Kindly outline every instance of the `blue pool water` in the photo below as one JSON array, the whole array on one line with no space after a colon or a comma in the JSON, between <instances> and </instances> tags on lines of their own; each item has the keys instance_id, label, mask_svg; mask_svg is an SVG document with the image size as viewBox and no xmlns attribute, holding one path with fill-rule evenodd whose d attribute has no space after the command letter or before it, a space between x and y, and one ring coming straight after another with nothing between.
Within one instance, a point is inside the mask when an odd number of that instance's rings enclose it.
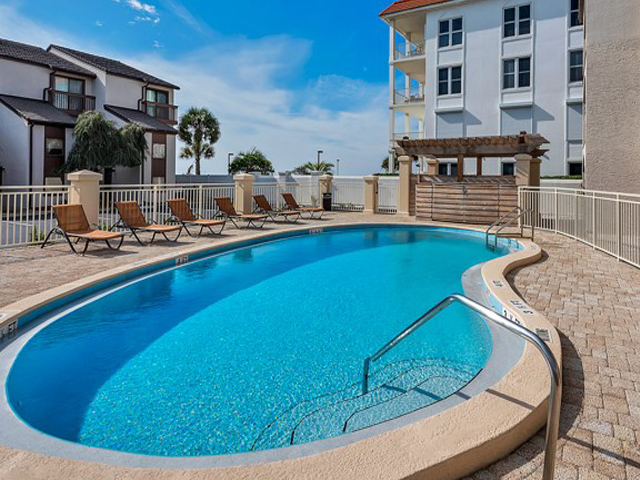
<instances>
[{"instance_id":1,"label":"blue pool water","mask_svg":"<svg viewBox=\"0 0 640 480\"><path fill-rule=\"evenodd\" d=\"M19 353L5 385L12 408L27 424L52 436L85 445L133 453L174 457L216 455L277 448L332 437L365 428L416 410L450 396L472 380L484 366L493 348L487 324L459 307L450 308L373 366L370 394L361 396L362 361L447 294L461 291L461 275L470 267L508 252L486 250L483 236L451 230L405 227L371 227L290 238L228 252L136 281L65 314L36 334Z\"/></svg>"}]
</instances>

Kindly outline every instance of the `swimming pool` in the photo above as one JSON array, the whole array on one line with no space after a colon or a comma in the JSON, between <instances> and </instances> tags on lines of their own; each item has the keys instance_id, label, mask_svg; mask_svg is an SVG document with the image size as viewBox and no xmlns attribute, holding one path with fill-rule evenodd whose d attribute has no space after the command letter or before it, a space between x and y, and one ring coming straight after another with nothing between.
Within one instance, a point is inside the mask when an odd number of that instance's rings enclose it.
<instances>
[{"instance_id":1,"label":"swimming pool","mask_svg":"<svg viewBox=\"0 0 640 480\"><path fill-rule=\"evenodd\" d=\"M461 274L474 265L508 253L506 249L486 250L483 236L454 230L397 226L357 228L284 239L243 248L149 276L121 286L67 312L39 332L20 351L10 371L6 388L11 407L27 424L47 434L84 445L123 452L172 457L194 457L264 450L306 443L364 429L430 405L457 392L479 373L492 352L491 334L482 320L456 307L439 316L373 368L369 395L361 396L362 361L447 294L461 290Z\"/></svg>"}]
</instances>

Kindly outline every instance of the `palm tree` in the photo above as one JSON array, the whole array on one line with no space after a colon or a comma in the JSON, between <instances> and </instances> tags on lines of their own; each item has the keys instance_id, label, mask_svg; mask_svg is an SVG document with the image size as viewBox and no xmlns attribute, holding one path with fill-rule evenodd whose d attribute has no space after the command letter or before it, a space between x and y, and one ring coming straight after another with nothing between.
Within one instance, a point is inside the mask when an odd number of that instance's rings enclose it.
<instances>
[{"instance_id":1,"label":"palm tree","mask_svg":"<svg viewBox=\"0 0 640 480\"><path fill-rule=\"evenodd\" d=\"M216 117L206 108L202 108L192 107L181 117L179 125L179 137L185 144L180 154L180 158L194 158L195 162L195 175L201 175L201 158L209 159L215 155L214 145L220 138L220 126Z\"/></svg>"},{"instance_id":2,"label":"palm tree","mask_svg":"<svg viewBox=\"0 0 640 480\"><path fill-rule=\"evenodd\" d=\"M309 162L294 169L293 173L301 175L308 175L315 172L319 173L328 174L333 174L333 170L334 164L322 161L324 162Z\"/></svg>"}]
</instances>

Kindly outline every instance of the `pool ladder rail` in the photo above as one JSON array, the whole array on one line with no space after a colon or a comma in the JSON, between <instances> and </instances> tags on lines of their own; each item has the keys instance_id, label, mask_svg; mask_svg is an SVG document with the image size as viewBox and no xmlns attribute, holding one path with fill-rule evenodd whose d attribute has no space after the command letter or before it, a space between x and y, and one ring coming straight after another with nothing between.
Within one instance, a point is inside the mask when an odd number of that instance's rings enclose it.
<instances>
[{"instance_id":1,"label":"pool ladder rail","mask_svg":"<svg viewBox=\"0 0 640 480\"><path fill-rule=\"evenodd\" d=\"M536 334L488 308L462 295L455 294L447 297L409 326L372 356L364 360L362 387L365 395L369 390L369 373L371 364L388 353L430 320L454 303L459 303L475 312L484 318L516 335L532 344L544 358L548 367L551 379L551 386L548 407L547 425L545 445L545 458L542 480L553 480L555 468L557 443L559 432L559 425L562 390L562 376L560 368L551 350L541 338Z\"/></svg>"},{"instance_id":2,"label":"pool ladder rail","mask_svg":"<svg viewBox=\"0 0 640 480\"><path fill-rule=\"evenodd\" d=\"M524 219L526 215L534 213L532 209L524 210L519 206L517 206L490 225L485 232L485 240L487 247L495 250L497 247L500 234L503 230L513 225L517 220L520 231L520 237L524 238L524 234L525 226L522 220ZM533 242L535 235L535 226L532 220L530 227L526 227L531 229L531 239ZM494 228L498 228L493 236L493 245L490 244L491 232Z\"/></svg>"}]
</instances>

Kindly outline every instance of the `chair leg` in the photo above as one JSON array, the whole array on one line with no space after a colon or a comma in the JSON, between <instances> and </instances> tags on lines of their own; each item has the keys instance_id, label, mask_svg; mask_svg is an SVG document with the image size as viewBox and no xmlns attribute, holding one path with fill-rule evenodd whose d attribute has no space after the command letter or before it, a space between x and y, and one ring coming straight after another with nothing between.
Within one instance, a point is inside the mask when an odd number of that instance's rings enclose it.
<instances>
[{"instance_id":1,"label":"chair leg","mask_svg":"<svg viewBox=\"0 0 640 480\"><path fill-rule=\"evenodd\" d=\"M117 251L122 247L124 239L124 236L122 236L121 238L120 236L120 241L117 247L114 248L113 245L112 247L109 240L105 240L105 242L110 250Z\"/></svg>"},{"instance_id":2,"label":"chair leg","mask_svg":"<svg viewBox=\"0 0 640 480\"><path fill-rule=\"evenodd\" d=\"M43 249L46 245L53 234L59 230L57 228L53 228L55 229L50 230L41 246L41 249Z\"/></svg>"},{"instance_id":3,"label":"chair leg","mask_svg":"<svg viewBox=\"0 0 640 480\"><path fill-rule=\"evenodd\" d=\"M182 225L184 229L190 237L194 237L193 236L189 230L188 229L186 223L183 223ZM202 229L201 232L199 233L202 233Z\"/></svg>"},{"instance_id":4,"label":"chair leg","mask_svg":"<svg viewBox=\"0 0 640 480\"><path fill-rule=\"evenodd\" d=\"M132 234L138 242L138 243L143 246L146 244L144 244L136 233L134 229L130 229L130 230Z\"/></svg>"},{"instance_id":5,"label":"chair leg","mask_svg":"<svg viewBox=\"0 0 640 480\"><path fill-rule=\"evenodd\" d=\"M74 254L78 254L78 253L75 248L73 243L69 237L66 233L62 232L62 233L64 237L67 241L70 247Z\"/></svg>"},{"instance_id":6,"label":"chair leg","mask_svg":"<svg viewBox=\"0 0 640 480\"><path fill-rule=\"evenodd\" d=\"M84 248L82 252L82 256L84 256L88 248L90 242L91 241L87 239L85 243L85 244Z\"/></svg>"}]
</instances>

